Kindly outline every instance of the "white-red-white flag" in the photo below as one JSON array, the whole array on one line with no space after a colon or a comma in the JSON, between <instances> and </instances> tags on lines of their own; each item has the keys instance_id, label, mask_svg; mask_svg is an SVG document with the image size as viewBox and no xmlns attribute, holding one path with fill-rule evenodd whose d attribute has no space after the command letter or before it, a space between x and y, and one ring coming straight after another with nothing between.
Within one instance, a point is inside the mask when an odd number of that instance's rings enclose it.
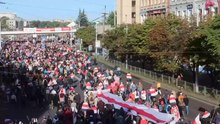
<instances>
[{"instance_id":1,"label":"white-red-white flag","mask_svg":"<svg viewBox=\"0 0 220 124\"><path fill-rule=\"evenodd\" d=\"M192 124L201 124L200 118L200 114L198 114L196 118L194 120Z\"/></svg>"}]
</instances>

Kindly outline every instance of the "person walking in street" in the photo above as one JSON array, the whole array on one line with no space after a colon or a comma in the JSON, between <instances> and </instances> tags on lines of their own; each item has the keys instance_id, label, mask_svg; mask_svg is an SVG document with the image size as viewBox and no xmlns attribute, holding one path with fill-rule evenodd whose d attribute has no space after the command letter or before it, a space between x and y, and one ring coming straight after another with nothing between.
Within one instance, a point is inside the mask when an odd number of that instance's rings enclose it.
<instances>
[{"instance_id":1,"label":"person walking in street","mask_svg":"<svg viewBox=\"0 0 220 124\"><path fill-rule=\"evenodd\" d=\"M189 100L186 94L185 95L183 100L185 105L186 115L189 115L189 111L190 113L189 108Z\"/></svg>"}]
</instances>

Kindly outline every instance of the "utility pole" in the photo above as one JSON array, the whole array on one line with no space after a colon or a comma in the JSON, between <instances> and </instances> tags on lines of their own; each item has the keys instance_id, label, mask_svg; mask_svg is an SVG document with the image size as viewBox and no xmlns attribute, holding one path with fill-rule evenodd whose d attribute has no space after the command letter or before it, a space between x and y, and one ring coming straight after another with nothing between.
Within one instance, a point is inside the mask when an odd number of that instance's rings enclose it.
<instances>
[{"instance_id":1,"label":"utility pole","mask_svg":"<svg viewBox=\"0 0 220 124\"><path fill-rule=\"evenodd\" d=\"M115 2L114 15L114 27L116 27L117 23L116 25L117 22L116 21L117 17L116 19L117 15L116 17L117 5L117 0Z\"/></svg>"},{"instance_id":2,"label":"utility pole","mask_svg":"<svg viewBox=\"0 0 220 124\"><path fill-rule=\"evenodd\" d=\"M220 16L220 0L217 1L218 5L218 13Z\"/></svg>"},{"instance_id":3,"label":"utility pole","mask_svg":"<svg viewBox=\"0 0 220 124\"><path fill-rule=\"evenodd\" d=\"M116 16L117 18L116 11L114 11L114 12L114 26L115 28L117 24L116 19L117 19Z\"/></svg>"},{"instance_id":4,"label":"utility pole","mask_svg":"<svg viewBox=\"0 0 220 124\"><path fill-rule=\"evenodd\" d=\"M105 6L104 13L102 13L103 15L103 36L104 38L105 27L106 15L107 15L106 10L106 4Z\"/></svg>"},{"instance_id":5,"label":"utility pole","mask_svg":"<svg viewBox=\"0 0 220 124\"><path fill-rule=\"evenodd\" d=\"M98 25L98 22L96 22L96 26L95 27L96 31L95 42L95 55L97 55L97 47L98 37L98 33L97 29Z\"/></svg>"},{"instance_id":6,"label":"utility pole","mask_svg":"<svg viewBox=\"0 0 220 124\"><path fill-rule=\"evenodd\" d=\"M103 14L103 33L102 33L102 39L104 40L104 32L105 32L105 21L106 21L106 15L108 14L106 13L106 5L105 4L104 13L102 13ZM100 47L102 48L101 43L100 43ZM96 28L96 29L98 29ZM96 49L98 49L96 48ZM97 51L98 51L98 50Z\"/></svg>"}]
</instances>

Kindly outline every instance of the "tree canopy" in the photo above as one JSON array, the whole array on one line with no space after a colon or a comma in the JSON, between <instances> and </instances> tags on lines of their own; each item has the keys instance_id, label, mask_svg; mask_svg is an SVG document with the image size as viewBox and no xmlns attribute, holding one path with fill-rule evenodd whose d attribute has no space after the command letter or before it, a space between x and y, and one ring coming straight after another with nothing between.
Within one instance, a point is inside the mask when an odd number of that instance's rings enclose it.
<instances>
[{"instance_id":1,"label":"tree canopy","mask_svg":"<svg viewBox=\"0 0 220 124\"><path fill-rule=\"evenodd\" d=\"M87 27L85 27L78 29L75 35L77 36L75 37L82 39L83 43L83 47L88 47L90 45L94 45L95 41L95 37L96 33L95 32L95 28L91 26Z\"/></svg>"},{"instance_id":2,"label":"tree canopy","mask_svg":"<svg viewBox=\"0 0 220 124\"><path fill-rule=\"evenodd\" d=\"M0 19L1 23L1 29L4 30L9 30L9 28L7 24L7 20L9 20L9 18L4 16L5 17L1 17Z\"/></svg>"},{"instance_id":3,"label":"tree canopy","mask_svg":"<svg viewBox=\"0 0 220 124\"><path fill-rule=\"evenodd\" d=\"M118 27L110 31L111 30L106 31L104 40L101 41L104 43L104 48L105 46L108 50L109 49L111 57L112 56L116 56L120 58L122 58L125 54L127 52L125 48L125 44L126 44L124 27L122 26L120 27Z\"/></svg>"},{"instance_id":4,"label":"tree canopy","mask_svg":"<svg viewBox=\"0 0 220 124\"><path fill-rule=\"evenodd\" d=\"M88 18L84 10L81 11L81 8L79 11L78 17L76 21L77 24L81 27L85 27L89 26L89 23Z\"/></svg>"},{"instance_id":5,"label":"tree canopy","mask_svg":"<svg viewBox=\"0 0 220 124\"><path fill-rule=\"evenodd\" d=\"M114 26L114 19L116 19L116 17L114 18L115 15L113 11L111 12L110 13L107 18L107 24L112 25L110 26Z\"/></svg>"},{"instance_id":6,"label":"tree canopy","mask_svg":"<svg viewBox=\"0 0 220 124\"><path fill-rule=\"evenodd\" d=\"M190 63L193 61L197 66L204 66L206 69L217 70L219 69L220 45L220 16L217 16L213 19L209 20L202 24L198 27L195 26L195 19L190 21L171 15L170 16L164 17L150 18L146 20L143 24L122 25L118 27L113 30L106 32L103 42L106 48L110 49L111 54L116 55L117 58L123 61L126 55L133 56L129 58L129 61L135 61L140 60L144 68L147 66L146 63L150 65L153 70L163 72L169 72L173 74L178 73L184 64L194 69Z\"/></svg>"},{"instance_id":7,"label":"tree canopy","mask_svg":"<svg viewBox=\"0 0 220 124\"><path fill-rule=\"evenodd\" d=\"M69 23L70 22L65 22L51 21L43 21L35 20L30 22L30 27L34 28L32 27L43 28L47 28L60 27L64 27L68 25Z\"/></svg>"}]
</instances>

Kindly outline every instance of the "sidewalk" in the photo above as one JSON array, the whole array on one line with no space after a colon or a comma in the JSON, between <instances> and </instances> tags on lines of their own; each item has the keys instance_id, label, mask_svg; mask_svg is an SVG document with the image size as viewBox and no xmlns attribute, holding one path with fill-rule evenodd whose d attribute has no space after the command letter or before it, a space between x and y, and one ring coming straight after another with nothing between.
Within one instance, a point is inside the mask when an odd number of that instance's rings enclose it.
<instances>
[{"instance_id":1,"label":"sidewalk","mask_svg":"<svg viewBox=\"0 0 220 124\"><path fill-rule=\"evenodd\" d=\"M198 93L195 93L189 90L182 89L181 91L186 94L187 94L188 97L194 99L203 103L210 104L208 105L214 106L218 106L216 105L220 104L220 99L215 98L208 96L203 95ZM146 77L136 73L137 72L135 72L131 70L126 70L125 68L121 67L121 70L125 73L130 72L134 77L139 78L139 79L147 82L151 84L153 84L153 82L157 82L158 81L148 78L146 78ZM166 83L161 82L161 86L164 90L165 89L176 91L180 91L181 90L176 87L171 85L170 85ZM97 61L106 65L110 67L114 67L117 66L107 61L102 58L98 57L97 60ZM146 83L145 86L146 88Z\"/></svg>"}]
</instances>

